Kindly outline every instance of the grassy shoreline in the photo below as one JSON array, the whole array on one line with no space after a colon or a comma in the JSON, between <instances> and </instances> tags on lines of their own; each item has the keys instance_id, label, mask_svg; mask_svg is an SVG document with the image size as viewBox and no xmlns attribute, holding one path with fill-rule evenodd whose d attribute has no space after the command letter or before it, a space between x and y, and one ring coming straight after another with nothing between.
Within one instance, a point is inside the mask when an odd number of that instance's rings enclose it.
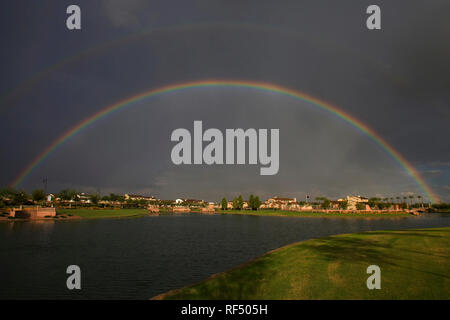
<instances>
[{"instance_id":1,"label":"grassy shoreline","mask_svg":"<svg viewBox=\"0 0 450 320\"><path fill-rule=\"evenodd\" d=\"M196 214L210 214L233 215L266 216L291 217L315 217L319 218L328 217L359 218L391 218L412 216L410 214L403 212L387 212L379 213L363 212L359 213L319 212L304 212L273 210L260 210L256 211L248 210L227 210L225 211L219 210L213 213L203 213L195 210L189 213ZM39 220L63 220L86 219L124 218L135 218L147 216L149 213L147 209L114 209L110 208L106 209L94 208L56 208L57 217L53 218L44 218ZM0 220L10 221L19 220L27 221L30 219L8 219L2 216ZM161 211L160 215L180 214L168 211Z\"/></svg>"},{"instance_id":2,"label":"grassy shoreline","mask_svg":"<svg viewBox=\"0 0 450 320\"><path fill-rule=\"evenodd\" d=\"M335 299L450 299L450 227L445 228L413 229L398 231L376 231L341 235L309 240L282 247L235 268L215 275L199 283L159 295L152 299ZM366 286L367 275L366 268L373 263L381 268L381 290L368 290Z\"/></svg>"},{"instance_id":3,"label":"grassy shoreline","mask_svg":"<svg viewBox=\"0 0 450 320\"><path fill-rule=\"evenodd\" d=\"M74 209L56 209L57 216L65 216L70 218L93 219L116 218L135 218L147 216L149 212L145 209L95 209L79 208Z\"/></svg>"}]
</instances>

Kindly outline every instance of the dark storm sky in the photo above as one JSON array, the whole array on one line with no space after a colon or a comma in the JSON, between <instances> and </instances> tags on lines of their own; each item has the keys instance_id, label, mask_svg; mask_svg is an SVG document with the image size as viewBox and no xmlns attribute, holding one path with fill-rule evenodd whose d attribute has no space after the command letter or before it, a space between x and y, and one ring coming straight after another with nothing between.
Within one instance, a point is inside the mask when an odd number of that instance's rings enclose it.
<instances>
[{"instance_id":1,"label":"dark storm sky","mask_svg":"<svg viewBox=\"0 0 450 320\"><path fill-rule=\"evenodd\" d=\"M8 185L37 154L72 126L107 106L143 91L178 82L219 78L268 82L305 92L338 106L370 126L411 162L442 200L450 201L450 154L449 150L450 120L450 3L446 1L260 1L145 1L139 0L71 1L2 1L0 5L1 50L0 105L0 185ZM392 196L423 193L401 167L370 139L341 120L306 103L272 93L239 88L207 88L177 92L147 100L102 119L66 142L28 176L20 186L28 190L42 187L42 178L47 176L49 192L68 187L90 192L129 192L150 194L163 198L188 197L218 200L223 196L256 193L264 198L271 195L303 197L307 194L337 197L352 193L367 195ZM192 128L194 120L202 120L204 128L280 128L280 170L277 176L259 176L259 166L174 166L170 159L170 133L177 128ZM370 31L365 27L366 7L377 3L382 9L382 30ZM82 31L66 30L66 6L77 3L82 9Z\"/></svg>"}]
</instances>

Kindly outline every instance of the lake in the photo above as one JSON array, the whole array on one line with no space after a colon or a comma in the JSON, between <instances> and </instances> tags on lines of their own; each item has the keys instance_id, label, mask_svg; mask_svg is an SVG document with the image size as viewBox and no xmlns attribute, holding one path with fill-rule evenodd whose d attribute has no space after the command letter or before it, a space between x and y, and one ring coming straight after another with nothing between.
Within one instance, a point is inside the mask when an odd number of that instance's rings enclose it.
<instances>
[{"instance_id":1,"label":"lake","mask_svg":"<svg viewBox=\"0 0 450 320\"><path fill-rule=\"evenodd\" d=\"M138 218L59 221L0 222L0 299L148 299L158 294L203 280L212 274L226 270L248 261L271 250L297 241L337 234L374 230L385 230L450 226L450 214L427 214L419 217L375 218L344 218L268 217L237 215L215 215L186 214ZM66 285L66 268L70 265L78 265L81 269L81 290L67 290Z\"/></svg>"}]
</instances>

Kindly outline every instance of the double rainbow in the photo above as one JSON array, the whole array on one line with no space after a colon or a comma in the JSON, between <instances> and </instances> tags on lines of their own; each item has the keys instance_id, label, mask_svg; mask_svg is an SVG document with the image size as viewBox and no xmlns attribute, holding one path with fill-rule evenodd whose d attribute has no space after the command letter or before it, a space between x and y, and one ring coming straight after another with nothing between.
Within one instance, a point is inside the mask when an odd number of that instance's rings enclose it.
<instances>
[{"instance_id":1,"label":"double rainbow","mask_svg":"<svg viewBox=\"0 0 450 320\"><path fill-rule=\"evenodd\" d=\"M149 90L112 104L73 126L48 146L32 161L27 166L14 180L10 185L16 187L20 185L28 175L54 151L66 141L89 125L107 115L120 109L124 108L148 98L167 93L194 88L221 87L230 87L249 88L269 92L273 92L296 99L308 102L315 106L327 111L335 115L365 134L378 145L399 164L414 180L432 202L437 202L438 198L424 180L421 176L407 160L378 134L372 129L362 122L339 108L317 98L311 96L305 93L269 83L249 81L231 80L204 80L173 84Z\"/></svg>"}]
</instances>

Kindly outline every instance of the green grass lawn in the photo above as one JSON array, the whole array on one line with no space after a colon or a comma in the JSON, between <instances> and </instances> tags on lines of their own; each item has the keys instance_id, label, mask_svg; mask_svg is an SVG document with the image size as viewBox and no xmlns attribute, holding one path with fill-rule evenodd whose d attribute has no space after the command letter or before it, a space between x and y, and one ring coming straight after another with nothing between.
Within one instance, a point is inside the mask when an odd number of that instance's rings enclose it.
<instances>
[{"instance_id":1,"label":"green grass lawn","mask_svg":"<svg viewBox=\"0 0 450 320\"><path fill-rule=\"evenodd\" d=\"M302 217L356 217L389 217L412 216L407 213L393 213L389 212L385 213L337 213L329 212L331 213L319 212L298 212L294 211L274 210L259 210L255 211L251 210L219 210L218 213L225 214L238 214L245 215L268 216L288 216L293 217L297 216Z\"/></svg>"},{"instance_id":2,"label":"green grass lawn","mask_svg":"<svg viewBox=\"0 0 450 320\"><path fill-rule=\"evenodd\" d=\"M223 273L217 274L198 284L169 292L155 298L160 299L450 299L450 228L398 231L380 231L341 235L306 241L290 245L271 252L244 265ZM368 290L365 282L369 276L366 272L367 267L374 264L381 268L381 290Z\"/></svg>"},{"instance_id":3,"label":"green grass lawn","mask_svg":"<svg viewBox=\"0 0 450 320\"><path fill-rule=\"evenodd\" d=\"M67 216L70 215L74 216L78 216L82 218L115 218L126 217L143 216L148 214L148 211L145 209L95 209L79 208L74 209L56 209L57 215L63 215Z\"/></svg>"}]
</instances>

